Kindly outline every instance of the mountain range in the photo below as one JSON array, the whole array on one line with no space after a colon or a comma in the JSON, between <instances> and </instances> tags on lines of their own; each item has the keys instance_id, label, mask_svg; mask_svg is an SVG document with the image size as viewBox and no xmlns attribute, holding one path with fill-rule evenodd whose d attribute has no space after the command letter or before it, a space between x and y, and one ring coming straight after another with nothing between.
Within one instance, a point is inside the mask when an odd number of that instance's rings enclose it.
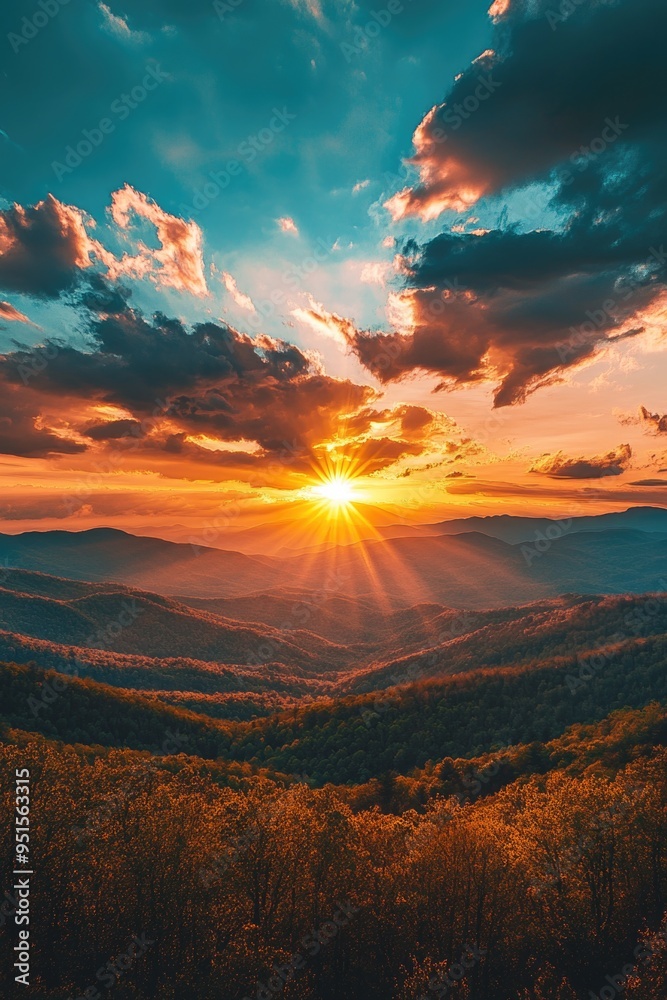
<instances>
[{"instance_id":1,"label":"mountain range","mask_svg":"<svg viewBox=\"0 0 667 1000\"><path fill-rule=\"evenodd\" d=\"M0 536L0 568L23 568L75 580L117 583L191 601L235 599L234 614L247 620L256 605L255 595L273 593L276 619L290 613L288 606L293 594L301 616L306 614L300 603L319 606L331 597L347 598L384 610L408 607L423 601L460 608L491 608L569 593L635 593L663 589L667 568L667 512L661 508L636 508L626 512L558 522L505 516L443 523L435 534L360 540L356 543L276 558L134 535L114 529L96 529L80 532L52 531ZM367 623L365 609L358 618L360 640ZM207 605L198 602L198 610L207 611ZM250 611L240 611L245 601Z\"/></svg>"}]
</instances>

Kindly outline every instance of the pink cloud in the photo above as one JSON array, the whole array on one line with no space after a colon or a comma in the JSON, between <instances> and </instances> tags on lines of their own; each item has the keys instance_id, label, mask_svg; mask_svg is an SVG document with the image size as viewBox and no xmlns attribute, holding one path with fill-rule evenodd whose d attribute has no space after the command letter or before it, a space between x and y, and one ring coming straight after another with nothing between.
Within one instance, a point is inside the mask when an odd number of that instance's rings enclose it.
<instances>
[{"instance_id":1,"label":"pink cloud","mask_svg":"<svg viewBox=\"0 0 667 1000\"><path fill-rule=\"evenodd\" d=\"M249 296L239 290L235 279L229 272L223 271L221 277L226 289L234 301L242 308L252 312L256 314L256 309L252 300Z\"/></svg>"},{"instance_id":2,"label":"pink cloud","mask_svg":"<svg viewBox=\"0 0 667 1000\"><path fill-rule=\"evenodd\" d=\"M294 221L291 217L281 217L276 220L282 231L292 233L298 236L298 229Z\"/></svg>"},{"instance_id":3,"label":"pink cloud","mask_svg":"<svg viewBox=\"0 0 667 1000\"><path fill-rule=\"evenodd\" d=\"M407 187L398 192L384 203L395 222L407 216L416 215L424 221L435 220L444 210L465 211L477 202L491 187L490 179L482 168L476 173L471 164L458 157L447 152L443 144L444 131L437 123L442 106L436 105L428 112L413 134L414 156L408 161L419 170L419 184L413 188Z\"/></svg>"},{"instance_id":4,"label":"pink cloud","mask_svg":"<svg viewBox=\"0 0 667 1000\"><path fill-rule=\"evenodd\" d=\"M126 254L119 260L98 245L97 250L100 257L109 269L109 273L112 278L127 276L139 278L148 277L159 287L169 287L203 297L208 294L204 270L201 230L195 222L182 219L166 212L153 200L127 185L112 194L111 216L118 227L126 231L130 228L132 216L145 219L155 226L160 249L151 249L141 242L137 242L138 254L132 255Z\"/></svg>"},{"instance_id":5,"label":"pink cloud","mask_svg":"<svg viewBox=\"0 0 667 1000\"><path fill-rule=\"evenodd\" d=\"M495 23L503 18L505 14L509 11L511 0L494 0L489 9L488 14Z\"/></svg>"}]
</instances>

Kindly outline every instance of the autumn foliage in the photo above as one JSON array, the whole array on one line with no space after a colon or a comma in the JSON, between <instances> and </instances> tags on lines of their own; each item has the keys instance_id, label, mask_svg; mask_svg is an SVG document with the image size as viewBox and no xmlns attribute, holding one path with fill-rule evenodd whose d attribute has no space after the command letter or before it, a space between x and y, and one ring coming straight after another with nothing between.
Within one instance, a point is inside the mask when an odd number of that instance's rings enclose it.
<instances>
[{"instance_id":1,"label":"autumn foliage","mask_svg":"<svg viewBox=\"0 0 667 1000\"><path fill-rule=\"evenodd\" d=\"M667 907L667 750L647 746L665 712L658 708L617 716L612 726L583 728L540 752L547 773L531 773L531 752L513 753L514 778L496 790L469 788L467 795L440 794L457 773L461 762L438 763L401 781L422 789L422 806L400 809L395 787L313 788L299 781L285 787L268 776L176 753L166 757L133 751L61 745L9 731L0 754L0 787L10 789L15 767L30 767L34 794L35 920L34 985L21 994L64 1000L94 985L106 997L96 973L125 951L134 934L153 942L113 984L114 996L172 1000L282 996L286 999L457 997L473 1000L574 1000L598 993L629 962L642 941L654 941L626 986L631 1000L664 1000L667 964L664 940L658 936ZM13 996L8 944L10 921L1 928L4 995ZM274 966L285 969L295 953L303 953L303 966L278 990ZM8 795L2 811L2 840L8 848L11 830ZM333 916L344 903L354 912L344 926L333 925ZM489 761L478 763L477 774L489 773ZM11 873L5 865L4 884L11 887Z\"/></svg>"}]
</instances>

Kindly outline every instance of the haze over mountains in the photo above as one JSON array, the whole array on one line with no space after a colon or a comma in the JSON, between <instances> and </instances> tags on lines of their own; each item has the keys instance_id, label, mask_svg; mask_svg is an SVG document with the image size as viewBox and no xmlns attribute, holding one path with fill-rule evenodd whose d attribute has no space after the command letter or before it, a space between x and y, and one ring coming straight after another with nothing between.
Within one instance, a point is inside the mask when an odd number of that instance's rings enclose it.
<instances>
[{"instance_id":1,"label":"haze over mountains","mask_svg":"<svg viewBox=\"0 0 667 1000\"><path fill-rule=\"evenodd\" d=\"M619 529L637 530L667 534L667 509L660 507L633 507L624 511L595 515L585 515L562 519L519 516L506 514L470 517L443 521L435 524L415 527L415 531L426 534L457 534L470 531L478 531L510 543L535 541L539 534L549 537L554 531L558 534ZM380 534L384 533L386 529L379 528Z\"/></svg>"},{"instance_id":2,"label":"haze over mountains","mask_svg":"<svg viewBox=\"0 0 667 1000\"><path fill-rule=\"evenodd\" d=\"M422 684L481 670L555 670L554 663L586 657L613 646L654 665L661 658L667 627L667 510L644 508L616 514L557 522L504 516L443 523L441 533L369 540L280 559L176 543L104 529L74 533L62 531L0 536L0 659L72 673L118 688L148 693L155 700L213 718L247 721L325 698L359 697L399 685Z\"/></svg>"},{"instance_id":3,"label":"haze over mountains","mask_svg":"<svg viewBox=\"0 0 667 1000\"><path fill-rule=\"evenodd\" d=\"M19 535L0 535L0 564L27 569L76 580L109 581L184 599L236 599L232 615L249 621L241 599L260 593L285 594L285 590L356 598L385 610L432 602L458 608L494 608L572 592L595 594L661 590L667 571L667 511L661 508L638 508L625 512L558 522L505 516L442 523L438 534L401 536L371 540L283 557L251 555L233 551L133 535L113 529L97 529L76 533L64 531L32 532Z\"/></svg>"},{"instance_id":4,"label":"haze over mountains","mask_svg":"<svg viewBox=\"0 0 667 1000\"><path fill-rule=\"evenodd\" d=\"M526 555L522 548L476 532L427 538L402 538L345 547L304 560L292 559L285 577L295 579L300 566L300 584L226 597L173 597L110 581L86 582L5 565L0 581L0 659L71 672L118 687L150 692L157 699L215 717L249 719L320 697L345 697L482 669L513 668L550 662L556 657L585 657L615 644L644 655L647 638L667 635L667 604L663 599L666 541L660 533L608 528L565 535ZM73 555L72 571L138 576L170 585L158 558L163 550L179 571L171 586L202 585L197 555L187 547L113 532L57 533L26 536L11 537L13 556L45 565ZM226 561L260 569L258 577L249 572L244 583L260 586L267 563L271 580L279 572L277 560L256 560L219 550L205 550L205 572L211 580L216 566L226 587ZM392 601L375 596L370 587L397 578ZM440 599L406 600L419 594ZM323 572L332 583L322 587ZM125 566L118 554L130 555Z\"/></svg>"}]
</instances>

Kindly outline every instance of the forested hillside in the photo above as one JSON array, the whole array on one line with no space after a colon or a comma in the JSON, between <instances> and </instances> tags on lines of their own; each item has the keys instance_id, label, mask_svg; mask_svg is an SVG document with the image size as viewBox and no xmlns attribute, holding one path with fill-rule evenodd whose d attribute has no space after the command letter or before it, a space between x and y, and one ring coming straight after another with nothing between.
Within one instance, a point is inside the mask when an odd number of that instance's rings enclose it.
<instances>
[{"instance_id":1,"label":"forested hillside","mask_svg":"<svg viewBox=\"0 0 667 1000\"><path fill-rule=\"evenodd\" d=\"M401 815L354 807L332 787L317 790L299 782L286 788L265 776L225 772L194 757L152 757L116 749L101 755L79 747L57 746L13 731L0 749L0 776L5 800L0 816L0 839L6 845L10 836L8 791L15 768L29 766L34 783L33 848L42 868L32 902L41 915L33 953L41 993L65 998L86 989L100 964L128 947L128 929L151 943L131 970L131 996L212 999L217 996L251 996L298 951L306 956L287 996L420 999L437 976L470 1000L578 1000L642 954L625 994L635 1000L663 1000L667 971L664 924L667 893L667 760L664 748L651 751L646 742L665 735L664 709L649 717L621 716L607 726L574 733L559 746L514 752L569 766L517 780L493 794L460 796L436 798ZM477 762L478 784L495 768L489 760ZM7 962L0 971L6 985L11 974ZM452 781L452 763L438 767ZM306 943L322 931L319 946Z\"/></svg>"}]
</instances>

